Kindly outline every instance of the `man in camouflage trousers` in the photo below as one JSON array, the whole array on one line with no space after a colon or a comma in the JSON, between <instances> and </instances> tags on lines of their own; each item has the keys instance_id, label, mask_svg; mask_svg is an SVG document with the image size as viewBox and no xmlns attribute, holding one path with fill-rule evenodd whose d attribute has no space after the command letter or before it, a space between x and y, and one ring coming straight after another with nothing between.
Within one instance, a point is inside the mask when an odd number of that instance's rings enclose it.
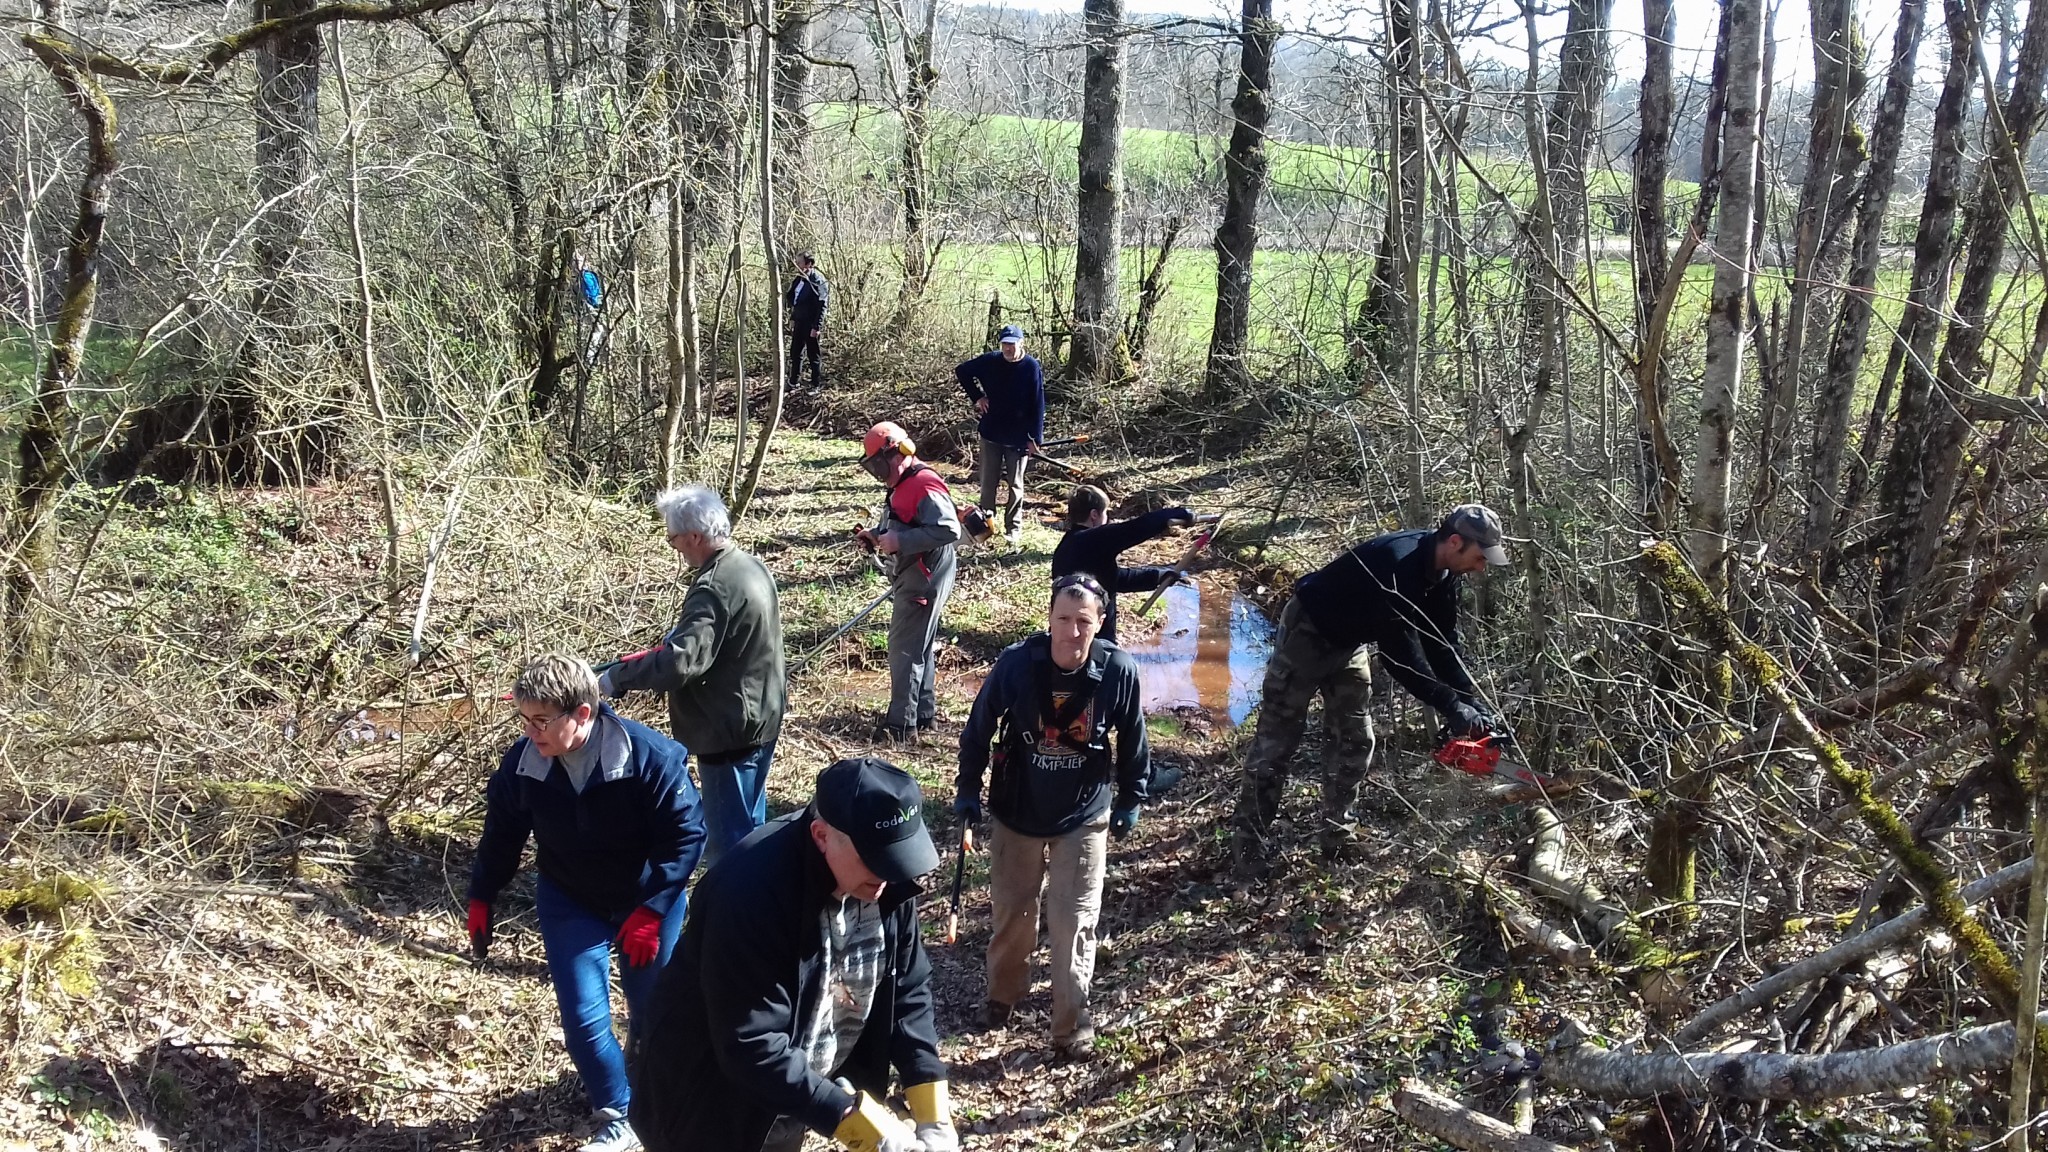
<instances>
[{"instance_id":1,"label":"man in camouflage trousers","mask_svg":"<svg viewBox=\"0 0 2048 1152\"><path fill-rule=\"evenodd\" d=\"M1452 510L1436 528L1392 533L1367 540L1297 583L1295 596L1281 614L1275 648L1265 674L1260 712L1233 821L1233 856L1239 873L1259 876L1269 867L1273 848L1271 834L1313 696L1322 693L1329 740L1323 774L1321 845L1325 857L1350 856L1356 847L1352 809L1375 745L1368 709L1371 681L1369 644L1376 643L1389 672L1411 692L1443 714L1451 730L1462 735L1490 731L1494 722L1481 706L1458 644L1457 621L1460 577L1507 563L1499 517L1484 506L1469 503Z\"/></svg>"}]
</instances>

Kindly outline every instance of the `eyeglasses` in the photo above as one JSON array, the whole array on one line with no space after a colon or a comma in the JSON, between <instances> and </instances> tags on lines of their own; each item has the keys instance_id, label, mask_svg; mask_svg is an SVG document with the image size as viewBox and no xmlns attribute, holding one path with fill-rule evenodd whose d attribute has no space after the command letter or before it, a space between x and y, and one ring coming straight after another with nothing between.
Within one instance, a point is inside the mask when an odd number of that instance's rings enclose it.
<instances>
[{"instance_id":1,"label":"eyeglasses","mask_svg":"<svg viewBox=\"0 0 2048 1152\"><path fill-rule=\"evenodd\" d=\"M1087 573L1074 573L1056 579L1052 585L1052 594L1055 599L1064 591L1071 588L1078 588L1095 597L1099 601L1107 603L1107 595L1102 585Z\"/></svg>"},{"instance_id":2,"label":"eyeglasses","mask_svg":"<svg viewBox=\"0 0 2048 1152\"><path fill-rule=\"evenodd\" d=\"M521 713L520 718L523 730L530 733L540 732L550 727L562 719L567 713L557 713L551 716L543 718L537 718Z\"/></svg>"}]
</instances>

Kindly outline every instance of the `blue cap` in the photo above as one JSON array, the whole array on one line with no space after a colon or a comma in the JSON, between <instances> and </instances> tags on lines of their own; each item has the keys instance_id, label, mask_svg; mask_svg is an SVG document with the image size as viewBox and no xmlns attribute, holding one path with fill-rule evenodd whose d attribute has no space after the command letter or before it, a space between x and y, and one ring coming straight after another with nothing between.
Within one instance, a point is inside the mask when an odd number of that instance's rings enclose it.
<instances>
[{"instance_id":1,"label":"blue cap","mask_svg":"<svg viewBox=\"0 0 2048 1152\"><path fill-rule=\"evenodd\" d=\"M1024 337L1024 333L1016 324L1004 325L998 332L998 343L1021 343Z\"/></svg>"}]
</instances>

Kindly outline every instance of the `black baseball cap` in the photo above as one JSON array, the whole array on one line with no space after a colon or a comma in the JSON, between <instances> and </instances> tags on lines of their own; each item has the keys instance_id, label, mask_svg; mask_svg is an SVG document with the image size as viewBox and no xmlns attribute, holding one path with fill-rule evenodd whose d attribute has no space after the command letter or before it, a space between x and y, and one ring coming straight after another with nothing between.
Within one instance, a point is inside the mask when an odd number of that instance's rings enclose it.
<instances>
[{"instance_id":1,"label":"black baseball cap","mask_svg":"<svg viewBox=\"0 0 2048 1152\"><path fill-rule=\"evenodd\" d=\"M885 883L906 883L934 870L941 860L922 818L923 795L916 781L906 771L878 758L866 757L839 760L819 773L813 802L815 815L850 838L863 864Z\"/></svg>"}]
</instances>

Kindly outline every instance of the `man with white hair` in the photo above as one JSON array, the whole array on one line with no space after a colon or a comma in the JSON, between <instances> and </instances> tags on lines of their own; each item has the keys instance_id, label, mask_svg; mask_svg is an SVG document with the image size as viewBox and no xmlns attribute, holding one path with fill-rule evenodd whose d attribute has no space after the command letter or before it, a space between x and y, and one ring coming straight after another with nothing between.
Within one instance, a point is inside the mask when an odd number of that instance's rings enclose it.
<instances>
[{"instance_id":1,"label":"man with white hair","mask_svg":"<svg viewBox=\"0 0 2048 1152\"><path fill-rule=\"evenodd\" d=\"M669 545L697 570L686 597L680 620L660 645L625 657L603 675L603 689L608 696L639 690L667 691L671 725L676 738L695 754L707 829L707 867L766 820L765 785L786 704L786 684L778 593L773 578L760 560L732 545L730 517L718 494L703 486L693 485L661 492L655 503L664 520Z\"/></svg>"}]
</instances>

